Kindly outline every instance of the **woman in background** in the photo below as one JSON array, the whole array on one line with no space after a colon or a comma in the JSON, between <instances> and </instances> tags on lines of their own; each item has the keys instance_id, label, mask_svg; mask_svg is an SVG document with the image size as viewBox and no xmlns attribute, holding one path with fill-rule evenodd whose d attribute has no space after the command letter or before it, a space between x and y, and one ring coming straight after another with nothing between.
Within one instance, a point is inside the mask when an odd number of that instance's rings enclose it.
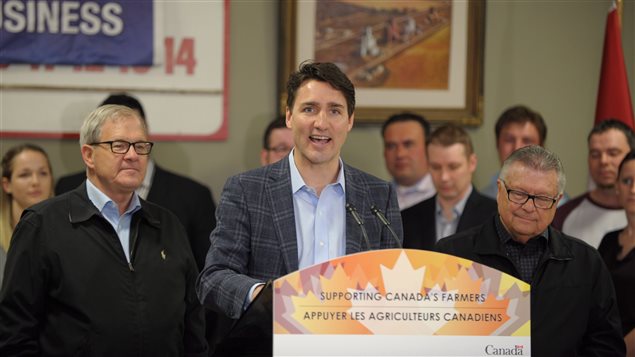
<instances>
[{"instance_id":1,"label":"woman in background","mask_svg":"<svg viewBox=\"0 0 635 357\"><path fill-rule=\"evenodd\" d=\"M52 196L53 179L51 166L46 152L38 146L31 144L22 144L9 149L2 158L2 188L0 194L0 287L3 279L6 256L13 231L22 214L25 209Z\"/></svg>"},{"instance_id":2,"label":"woman in background","mask_svg":"<svg viewBox=\"0 0 635 357\"><path fill-rule=\"evenodd\" d=\"M604 236L598 249L604 260L611 274L616 291L617 299L627 351L627 356L635 356L635 225L635 151L631 151L623 160L619 167L616 187L620 202L624 209L627 220L627 226L621 230L608 233Z\"/></svg>"}]
</instances>

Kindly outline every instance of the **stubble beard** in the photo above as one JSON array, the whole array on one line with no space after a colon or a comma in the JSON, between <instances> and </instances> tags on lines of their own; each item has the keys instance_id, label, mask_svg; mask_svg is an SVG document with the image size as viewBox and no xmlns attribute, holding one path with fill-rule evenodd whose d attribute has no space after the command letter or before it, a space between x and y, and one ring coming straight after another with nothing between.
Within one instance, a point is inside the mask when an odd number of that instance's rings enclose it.
<instances>
[{"instance_id":1,"label":"stubble beard","mask_svg":"<svg viewBox=\"0 0 635 357\"><path fill-rule=\"evenodd\" d=\"M598 184L596 183L597 188L603 190L614 190L615 188L615 183L609 184Z\"/></svg>"}]
</instances>

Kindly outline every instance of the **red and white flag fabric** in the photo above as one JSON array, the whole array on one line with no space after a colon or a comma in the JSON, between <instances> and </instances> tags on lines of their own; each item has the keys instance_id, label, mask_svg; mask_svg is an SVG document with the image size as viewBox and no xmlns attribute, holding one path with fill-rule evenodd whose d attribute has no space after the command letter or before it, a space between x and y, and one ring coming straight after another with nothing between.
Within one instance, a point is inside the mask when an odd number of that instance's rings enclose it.
<instances>
[{"instance_id":1,"label":"red and white flag fabric","mask_svg":"<svg viewBox=\"0 0 635 357\"><path fill-rule=\"evenodd\" d=\"M607 17L601 72L598 93L595 120L595 124L607 119L613 118L622 121L630 127L635 129L635 120L629 87L622 45L621 29L619 16L615 2L613 1Z\"/></svg>"}]
</instances>

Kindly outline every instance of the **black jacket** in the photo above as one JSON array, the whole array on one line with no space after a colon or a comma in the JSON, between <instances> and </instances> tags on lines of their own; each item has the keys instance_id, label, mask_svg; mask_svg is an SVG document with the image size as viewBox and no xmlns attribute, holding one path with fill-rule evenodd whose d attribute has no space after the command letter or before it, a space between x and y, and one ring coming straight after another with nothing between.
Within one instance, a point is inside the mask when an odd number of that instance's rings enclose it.
<instances>
[{"instance_id":1,"label":"black jacket","mask_svg":"<svg viewBox=\"0 0 635 357\"><path fill-rule=\"evenodd\" d=\"M25 212L15 230L8 257L4 284L0 293L0 356L41 356L206 356L207 350L204 335L203 311L194 291L197 269L182 226L173 214L151 203L141 201L142 208L133 214L130 231L131 264L128 264L116 232L88 199L84 183L79 188L36 205Z\"/></svg>"},{"instance_id":2,"label":"black jacket","mask_svg":"<svg viewBox=\"0 0 635 357\"><path fill-rule=\"evenodd\" d=\"M147 201L152 202L169 210L176 215L185 228L199 271L204 267L205 258L210 245L209 237L211 232L216 227L215 212L215 206L210 189L199 183L184 176L178 175L162 168L155 164L155 169ZM73 190L86 180L85 171L61 177L57 182L55 188L55 194L58 195Z\"/></svg>"},{"instance_id":3,"label":"black jacket","mask_svg":"<svg viewBox=\"0 0 635 357\"><path fill-rule=\"evenodd\" d=\"M536 356L625 356L625 351L614 288L609 273L597 251L592 247L580 240L563 234L549 226L549 237L548 250L539 263L531 288L531 355ZM494 219L500 219L496 216L483 225L443 239L436 244L436 251L468 259L494 268L519 278L519 274L512 263L506 256L496 231Z\"/></svg>"},{"instance_id":4,"label":"black jacket","mask_svg":"<svg viewBox=\"0 0 635 357\"><path fill-rule=\"evenodd\" d=\"M434 196L402 211L401 211L404 235L403 248L433 250L436 242L436 199L437 195ZM456 233L461 232L465 230L482 224L493 216L497 211L497 205L496 201L481 194L474 187L466 202L465 206L458 223Z\"/></svg>"}]
</instances>

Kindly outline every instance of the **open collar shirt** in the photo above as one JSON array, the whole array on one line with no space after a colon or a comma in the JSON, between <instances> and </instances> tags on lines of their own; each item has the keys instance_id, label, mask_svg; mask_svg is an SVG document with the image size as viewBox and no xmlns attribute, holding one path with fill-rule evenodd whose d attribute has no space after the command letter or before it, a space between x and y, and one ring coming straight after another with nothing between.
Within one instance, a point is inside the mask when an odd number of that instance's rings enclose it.
<instances>
[{"instance_id":1,"label":"open collar shirt","mask_svg":"<svg viewBox=\"0 0 635 357\"><path fill-rule=\"evenodd\" d=\"M447 220L443 214L443 210L438 201L438 195L435 201L435 209L436 215L435 219L436 229L436 240L438 241L443 238L456 233L458 226L459 221L464 210L468 199L471 194L473 189L471 185L464 196L452 209L453 216L452 219Z\"/></svg>"},{"instance_id":2,"label":"open collar shirt","mask_svg":"<svg viewBox=\"0 0 635 357\"><path fill-rule=\"evenodd\" d=\"M109 222L115 231L119 239L122 246L123 252L128 263L130 263L130 227L133 214L141 208L140 201L138 195L134 192L127 210L121 215L119 215L119 210L117 205L106 195L102 192L88 179L86 181L87 194L90 201L99 211L104 218Z\"/></svg>"},{"instance_id":3,"label":"open collar shirt","mask_svg":"<svg viewBox=\"0 0 635 357\"><path fill-rule=\"evenodd\" d=\"M327 185L318 196L314 188L307 186L294 162L294 148L288 157L290 168L291 182L293 197L294 211L298 250L299 265L300 269L344 255L346 250L346 241L345 237L346 217L345 206L346 202L345 191L345 180L342 160L339 160L339 171L336 182Z\"/></svg>"}]
</instances>

